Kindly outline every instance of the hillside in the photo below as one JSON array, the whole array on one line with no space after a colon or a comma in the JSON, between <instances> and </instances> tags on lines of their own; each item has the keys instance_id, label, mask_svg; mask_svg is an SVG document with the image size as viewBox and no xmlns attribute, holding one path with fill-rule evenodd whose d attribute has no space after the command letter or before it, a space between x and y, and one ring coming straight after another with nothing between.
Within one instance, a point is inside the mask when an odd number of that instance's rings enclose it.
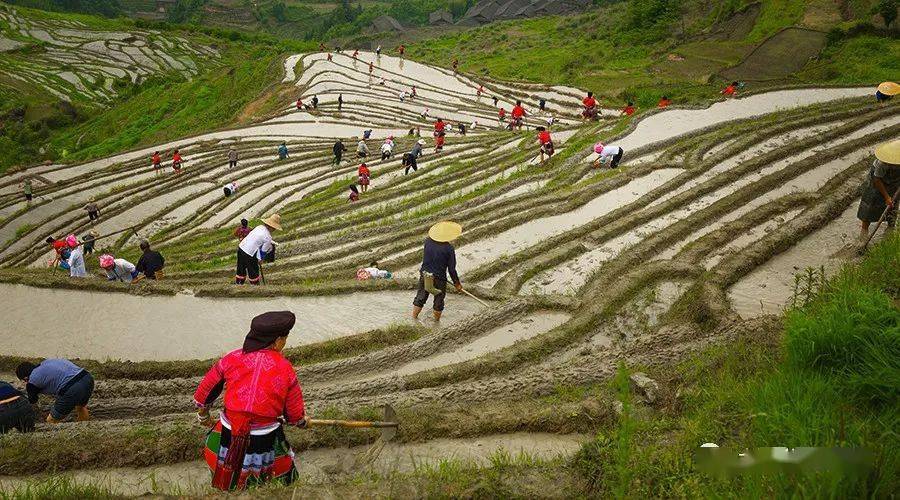
<instances>
[{"instance_id":1,"label":"hillside","mask_svg":"<svg viewBox=\"0 0 900 500\"><path fill-rule=\"evenodd\" d=\"M303 50L304 44L244 34L146 24L127 20L113 20L77 14L52 13L0 3L0 150L0 169L46 161L74 161L130 148L153 141L183 136L252 119L255 113L269 113L271 103L257 102L252 114L243 113L247 104L265 98L266 92L277 92L277 69L286 50Z\"/></svg>"},{"instance_id":2,"label":"hillside","mask_svg":"<svg viewBox=\"0 0 900 500\"><path fill-rule=\"evenodd\" d=\"M843 9L836 3L823 0L763 0L759 2L621 2L584 15L503 22L414 43L408 50L412 57L446 66L457 57L463 71L494 78L563 84L590 89L610 100L613 107L632 99L645 108L654 106L662 94L682 103L703 102L730 80L746 81L752 87L806 84L870 85L895 78L900 71L900 38L896 29L886 31L880 17L870 14L875 2L848 2Z\"/></svg>"}]
</instances>

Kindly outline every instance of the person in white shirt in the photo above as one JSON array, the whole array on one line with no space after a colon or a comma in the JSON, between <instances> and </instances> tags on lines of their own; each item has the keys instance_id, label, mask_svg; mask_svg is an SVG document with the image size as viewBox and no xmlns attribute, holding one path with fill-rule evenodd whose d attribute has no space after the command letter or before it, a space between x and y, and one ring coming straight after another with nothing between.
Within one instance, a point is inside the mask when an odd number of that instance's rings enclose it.
<instances>
[{"instance_id":1,"label":"person in white shirt","mask_svg":"<svg viewBox=\"0 0 900 500\"><path fill-rule=\"evenodd\" d=\"M624 154L623 147L605 145L601 142L599 142L594 145L594 152L598 154L598 158L594 161L593 168L599 168L606 163L611 157L611 161L609 167L611 169L617 168Z\"/></svg>"},{"instance_id":2,"label":"person in white shirt","mask_svg":"<svg viewBox=\"0 0 900 500\"><path fill-rule=\"evenodd\" d=\"M237 191L238 187L237 183L235 182L230 182L223 187L224 196L229 197Z\"/></svg>"},{"instance_id":3,"label":"person in white shirt","mask_svg":"<svg viewBox=\"0 0 900 500\"><path fill-rule=\"evenodd\" d=\"M124 259L120 258L115 258L109 254L104 254L99 257L100 267L106 271L108 281L118 281L127 283L131 283L138 274L135 265Z\"/></svg>"},{"instance_id":4,"label":"person in white shirt","mask_svg":"<svg viewBox=\"0 0 900 500\"><path fill-rule=\"evenodd\" d=\"M357 154L358 158L366 158L369 154L369 150L367 145L364 140L360 140L357 145Z\"/></svg>"},{"instance_id":5,"label":"person in white shirt","mask_svg":"<svg viewBox=\"0 0 900 500\"><path fill-rule=\"evenodd\" d=\"M378 262L371 262L369 267L364 268L360 269L357 273L357 278L362 280L367 279L392 279L392 273L386 270L378 269Z\"/></svg>"},{"instance_id":6,"label":"person in white shirt","mask_svg":"<svg viewBox=\"0 0 900 500\"><path fill-rule=\"evenodd\" d=\"M262 220L263 224L256 227L240 241L237 256L236 284L243 285L248 279L251 285L259 285L261 275L259 262L274 257L274 251L276 243L272 240L271 230L282 230L279 214L274 214Z\"/></svg>"},{"instance_id":7,"label":"person in white shirt","mask_svg":"<svg viewBox=\"0 0 900 500\"><path fill-rule=\"evenodd\" d=\"M77 277L81 278L88 277L85 264L83 250L83 245L78 245L72 249L71 253L68 259L68 261L70 272L70 277Z\"/></svg>"},{"instance_id":8,"label":"person in white shirt","mask_svg":"<svg viewBox=\"0 0 900 500\"><path fill-rule=\"evenodd\" d=\"M393 141L385 141L381 147L381 160L385 160L391 157L393 153L393 148L394 144Z\"/></svg>"}]
</instances>

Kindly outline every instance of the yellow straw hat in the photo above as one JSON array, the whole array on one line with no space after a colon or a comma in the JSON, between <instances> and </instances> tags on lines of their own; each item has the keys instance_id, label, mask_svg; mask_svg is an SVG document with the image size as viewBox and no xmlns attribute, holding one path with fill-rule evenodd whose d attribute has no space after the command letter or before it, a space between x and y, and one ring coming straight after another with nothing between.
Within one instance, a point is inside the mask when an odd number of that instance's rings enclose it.
<instances>
[{"instance_id":1,"label":"yellow straw hat","mask_svg":"<svg viewBox=\"0 0 900 500\"><path fill-rule=\"evenodd\" d=\"M264 224L273 228L277 230L282 230L280 215L276 214L273 214L268 217L261 220Z\"/></svg>"},{"instance_id":2,"label":"yellow straw hat","mask_svg":"<svg viewBox=\"0 0 900 500\"><path fill-rule=\"evenodd\" d=\"M881 93L890 96L900 94L900 84L893 82L882 82L876 89Z\"/></svg>"},{"instance_id":3,"label":"yellow straw hat","mask_svg":"<svg viewBox=\"0 0 900 500\"><path fill-rule=\"evenodd\" d=\"M881 144L875 148L875 157L882 162L894 165L900 165L900 140L895 140Z\"/></svg>"},{"instance_id":4,"label":"yellow straw hat","mask_svg":"<svg viewBox=\"0 0 900 500\"><path fill-rule=\"evenodd\" d=\"M428 235L433 241L440 242L449 242L458 238L462 232L462 226L456 222L448 221L443 221L433 225L429 230Z\"/></svg>"}]
</instances>

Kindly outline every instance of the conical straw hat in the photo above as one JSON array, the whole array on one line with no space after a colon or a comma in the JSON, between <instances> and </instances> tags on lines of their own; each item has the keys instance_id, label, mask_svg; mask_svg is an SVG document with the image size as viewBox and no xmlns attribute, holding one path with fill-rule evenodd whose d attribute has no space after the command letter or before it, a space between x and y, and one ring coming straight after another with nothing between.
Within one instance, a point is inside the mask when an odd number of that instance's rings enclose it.
<instances>
[{"instance_id":1,"label":"conical straw hat","mask_svg":"<svg viewBox=\"0 0 900 500\"><path fill-rule=\"evenodd\" d=\"M449 242L458 238L462 232L462 226L455 222L447 221L443 221L433 225L429 230L428 237L437 242Z\"/></svg>"},{"instance_id":2,"label":"conical straw hat","mask_svg":"<svg viewBox=\"0 0 900 500\"><path fill-rule=\"evenodd\" d=\"M890 96L900 94L900 84L893 82L882 82L876 89L883 94Z\"/></svg>"},{"instance_id":3,"label":"conical straw hat","mask_svg":"<svg viewBox=\"0 0 900 500\"><path fill-rule=\"evenodd\" d=\"M876 158L882 162L894 165L900 165L900 140L889 141L876 147L875 152Z\"/></svg>"},{"instance_id":4,"label":"conical straw hat","mask_svg":"<svg viewBox=\"0 0 900 500\"><path fill-rule=\"evenodd\" d=\"M263 223L277 230L281 230L282 228L280 219L280 215L276 214L273 214L268 217L262 220Z\"/></svg>"}]
</instances>

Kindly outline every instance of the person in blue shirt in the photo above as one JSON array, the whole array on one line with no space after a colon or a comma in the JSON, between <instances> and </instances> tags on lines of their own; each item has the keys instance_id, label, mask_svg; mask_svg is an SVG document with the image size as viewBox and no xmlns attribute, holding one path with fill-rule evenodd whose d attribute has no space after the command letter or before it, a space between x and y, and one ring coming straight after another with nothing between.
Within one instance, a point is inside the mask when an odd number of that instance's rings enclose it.
<instances>
[{"instance_id":1,"label":"person in blue shirt","mask_svg":"<svg viewBox=\"0 0 900 500\"><path fill-rule=\"evenodd\" d=\"M49 424L62 421L75 409L77 421L87 421L90 417L87 404L93 392L94 386L94 380L91 374L86 370L65 359L47 359L36 365L29 362L23 362L16 369L16 374L19 379L26 383L26 391L29 402L33 404L37 402L39 393L57 397L46 420Z\"/></svg>"},{"instance_id":2,"label":"person in blue shirt","mask_svg":"<svg viewBox=\"0 0 900 500\"><path fill-rule=\"evenodd\" d=\"M23 432L29 432L33 431L35 417L33 408L25 395L8 383L0 381L0 435L4 434L13 429Z\"/></svg>"},{"instance_id":3,"label":"person in blue shirt","mask_svg":"<svg viewBox=\"0 0 900 500\"><path fill-rule=\"evenodd\" d=\"M417 292L413 302L412 318L417 319L430 294L434 294L433 303L433 314L435 321L439 321L444 309L444 301L446 293L447 275L449 274L458 292L463 288L456 269L455 249L450 242L461 236L462 228L457 222L443 221L432 226L424 243L424 252Z\"/></svg>"},{"instance_id":4,"label":"person in blue shirt","mask_svg":"<svg viewBox=\"0 0 900 500\"><path fill-rule=\"evenodd\" d=\"M282 142L278 149L278 155L280 160L285 160L288 156L288 149L285 142Z\"/></svg>"}]
</instances>

